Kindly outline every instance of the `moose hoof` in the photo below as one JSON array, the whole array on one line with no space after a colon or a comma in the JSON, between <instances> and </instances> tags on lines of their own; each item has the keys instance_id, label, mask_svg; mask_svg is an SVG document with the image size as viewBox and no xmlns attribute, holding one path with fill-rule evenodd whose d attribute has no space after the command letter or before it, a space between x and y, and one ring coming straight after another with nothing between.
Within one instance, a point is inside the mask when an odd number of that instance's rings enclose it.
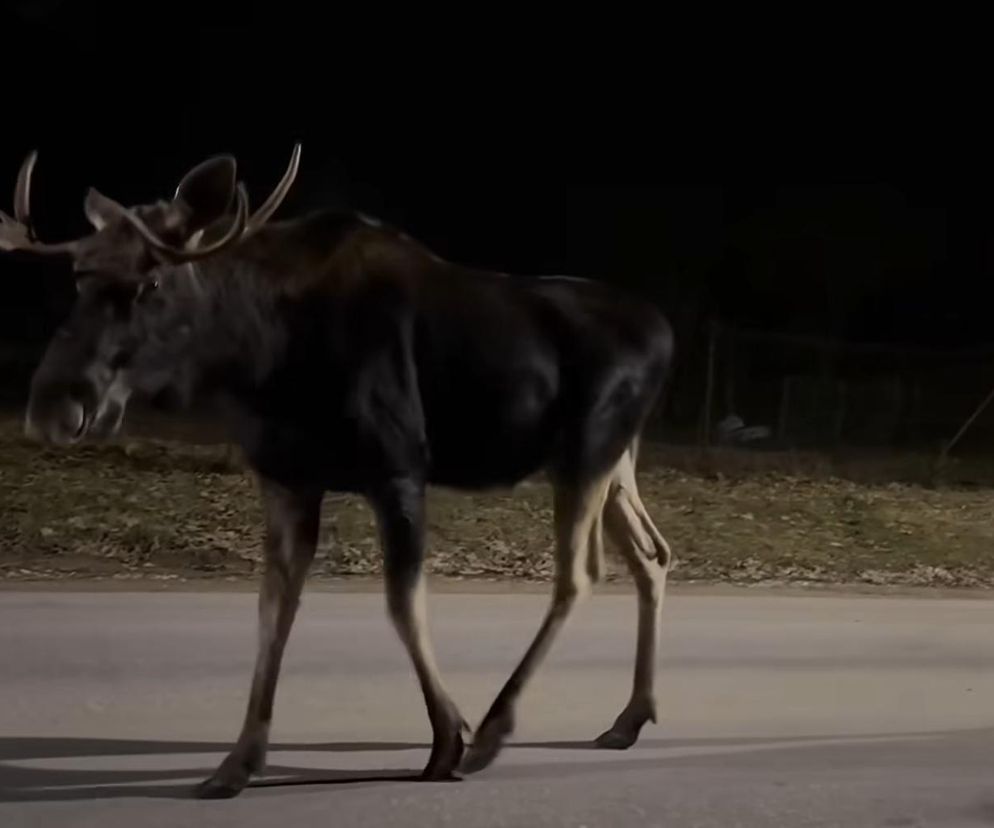
<instances>
[{"instance_id":1,"label":"moose hoof","mask_svg":"<svg viewBox=\"0 0 994 828\"><path fill-rule=\"evenodd\" d=\"M216 774L198 784L194 790L195 797L201 799L226 799L236 797L248 783L248 775L240 776L222 776Z\"/></svg>"},{"instance_id":2,"label":"moose hoof","mask_svg":"<svg viewBox=\"0 0 994 828\"><path fill-rule=\"evenodd\" d=\"M476 732L474 736L472 745L467 750L460 767L460 771L466 774L477 773L490 765L501 750L507 736L512 732L513 726L510 714L504 714L493 717L488 717Z\"/></svg>"},{"instance_id":3,"label":"moose hoof","mask_svg":"<svg viewBox=\"0 0 994 828\"><path fill-rule=\"evenodd\" d=\"M465 746L462 735L462 728L458 727L452 737L434 745L428 762L421 775L421 779L425 781L450 781L458 779L453 775L464 754Z\"/></svg>"},{"instance_id":4,"label":"moose hoof","mask_svg":"<svg viewBox=\"0 0 994 828\"><path fill-rule=\"evenodd\" d=\"M256 748L243 752L231 753L211 776L196 786L194 793L197 798L208 799L216 799L231 798L238 795L247 785L252 774L260 771L264 764L265 748Z\"/></svg>"},{"instance_id":5,"label":"moose hoof","mask_svg":"<svg viewBox=\"0 0 994 828\"><path fill-rule=\"evenodd\" d=\"M656 703L651 699L630 702L615 721L610 729L598 736L594 743L597 748L616 750L623 750L629 748L636 743L643 727L648 721L657 722Z\"/></svg>"},{"instance_id":6,"label":"moose hoof","mask_svg":"<svg viewBox=\"0 0 994 828\"><path fill-rule=\"evenodd\" d=\"M612 728L598 736L594 743L597 748L615 750L624 750L629 748L637 741L638 735L638 730L624 730Z\"/></svg>"}]
</instances>

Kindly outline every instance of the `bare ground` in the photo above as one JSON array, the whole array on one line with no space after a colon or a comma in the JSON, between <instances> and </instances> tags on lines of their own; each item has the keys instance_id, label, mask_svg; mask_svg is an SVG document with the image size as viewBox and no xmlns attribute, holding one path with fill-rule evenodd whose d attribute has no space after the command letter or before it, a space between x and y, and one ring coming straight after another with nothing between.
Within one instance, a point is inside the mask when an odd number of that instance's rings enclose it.
<instances>
[{"instance_id":1,"label":"bare ground","mask_svg":"<svg viewBox=\"0 0 994 828\"><path fill-rule=\"evenodd\" d=\"M646 451L639 477L643 499L677 555L674 579L693 582L893 585L963 587L994 587L994 497L987 486L932 486L914 482L888 483L834 477L831 469L792 467L758 459L724 464L662 449ZM126 581L239 580L256 572L261 552L260 511L252 480L223 446L133 437L111 445L68 450L45 448L25 441L16 422L0 426L0 577L9 581L107 578ZM430 572L443 578L543 581L551 572L550 491L537 479L510 491L469 495L436 489L430 496ZM371 513L359 497L337 496L327 498L315 574L320 578L377 576L380 562ZM623 574L612 560L609 581Z\"/></svg>"}]
</instances>

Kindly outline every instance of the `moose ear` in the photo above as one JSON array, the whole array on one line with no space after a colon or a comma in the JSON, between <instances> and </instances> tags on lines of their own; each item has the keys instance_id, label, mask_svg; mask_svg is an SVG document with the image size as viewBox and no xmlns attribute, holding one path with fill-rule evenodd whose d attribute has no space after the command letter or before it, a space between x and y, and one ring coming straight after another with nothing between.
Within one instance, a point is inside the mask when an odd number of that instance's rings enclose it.
<instances>
[{"instance_id":1,"label":"moose ear","mask_svg":"<svg viewBox=\"0 0 994 828\"><path fill-rule=\"evenodd\" d=\"M181 202L189 212L190 218L188 228L192 232L204 228L229 211L236 191L236 161L232 156L225 155L214 157L196 166L185 175L178 186L173 201Z\"/></svg>"},{"instance_id":2,"label":"moose ear","mask_svg":"<svg viewBox=\"0 0 994 828\"><path fill-rule=\"evenodd\" d=\"M124 212L124 208L115 201L102 194L94 188L89 188L84 201L84 213L91 224L97 231L101 230Z\"/></svg>"}]
</instances>

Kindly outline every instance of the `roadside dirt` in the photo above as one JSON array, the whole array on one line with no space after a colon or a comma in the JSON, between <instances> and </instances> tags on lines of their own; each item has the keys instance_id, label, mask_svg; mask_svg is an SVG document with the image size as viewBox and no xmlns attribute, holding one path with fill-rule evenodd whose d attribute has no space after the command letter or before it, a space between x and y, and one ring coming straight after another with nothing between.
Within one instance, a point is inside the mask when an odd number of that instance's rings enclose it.
<instances>
[{"instance_id":1,"label":"roadside dirt","mask_svg":"<svg viewBox=\"0 0 994 828\"><path fill-rule=\"evenodd\" d=\"M673 580L694 583L965 587L994 587L994 500L988 488L932 488L911 484L868 484L834 478L749 469L735 475L667 466L665 454L648 451L639 474L642 497L677 555ZM0 579L9 582L105 579L126 582L243 581L258 571L261 549L261 515L252 479L225 447L135 437L114 445L67 450L41 447L24 439L16 422L0 426ZM544 583L551 574L551 497L543 481L529 481L510 492L467 494L435 489L429 497L429 571L440 579ZM371 512L359 497L336 496L326 499L320 545L314 569L315 579L376 578L381 568ZM608 582L628 581L622 566L611 559Z\"/></svg>"}]
</instances>

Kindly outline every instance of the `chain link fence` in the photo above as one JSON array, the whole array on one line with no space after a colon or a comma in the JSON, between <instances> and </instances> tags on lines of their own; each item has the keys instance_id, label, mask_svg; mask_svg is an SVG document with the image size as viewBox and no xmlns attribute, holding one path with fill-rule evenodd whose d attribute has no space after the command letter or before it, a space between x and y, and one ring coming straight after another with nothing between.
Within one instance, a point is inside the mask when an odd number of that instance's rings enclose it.
<instances>
[{"instance_id":1,"label":"chain link fence","mask_svg":"<svg viewBox=\"0 0 994 828\"><path fill-rule=\"evenodd\" d=\"M960 451L994 456L994 407L984 405L994 384L994 348L946 350L846 342L824 338L780 334L713 325L685 349L667 401L656 423L665 440L667 432L676 442L786 449L814 449L861 448L940 452L970 420L959 442Z\"/></svg>"}]
</instances>

